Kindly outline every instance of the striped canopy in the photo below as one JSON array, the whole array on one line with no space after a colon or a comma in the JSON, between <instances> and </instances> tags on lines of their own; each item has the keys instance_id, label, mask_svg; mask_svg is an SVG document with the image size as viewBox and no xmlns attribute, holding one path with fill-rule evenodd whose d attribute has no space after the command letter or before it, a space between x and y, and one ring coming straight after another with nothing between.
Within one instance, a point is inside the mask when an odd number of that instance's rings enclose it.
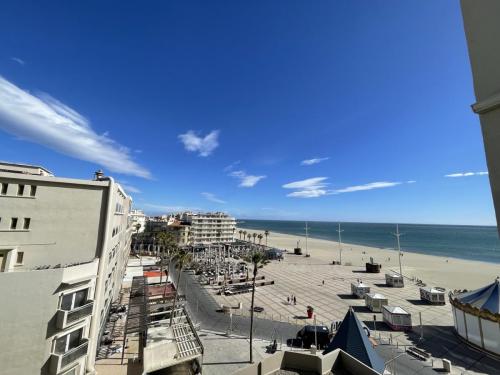
<instances>
[{"instance_id":1,"label":"striped canopy","mask_svg":"<svg viewBox=\"0 0 500 375\"><path fill-rule=\"evenodd\" d=\"M462 293L455 296L454 297L457 301L465 305L469 305L480 310L486 310L493 314L500 314L500 285L498 277L493 283L486 286L473 291Z\"/></svg>"}]
</instances>

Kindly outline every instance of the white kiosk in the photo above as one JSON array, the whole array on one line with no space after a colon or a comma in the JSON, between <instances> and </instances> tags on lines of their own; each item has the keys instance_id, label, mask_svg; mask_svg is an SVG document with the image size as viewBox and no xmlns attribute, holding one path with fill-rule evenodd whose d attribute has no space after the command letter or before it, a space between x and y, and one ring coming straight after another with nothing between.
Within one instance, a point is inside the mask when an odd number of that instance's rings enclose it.
<instances>
[{"instance_id":1,"label":"white kiosk","mask_svg":"<svg viewBox=\"0 0 500 375\"><path fill-rule=\"evenodd\" d=\"M382 312L382 308L384 305L388 305L388 299L383 295L379 293L367 293L365 296L365 306L369 308L372 312Z\"/></svg>"}]
</instances>

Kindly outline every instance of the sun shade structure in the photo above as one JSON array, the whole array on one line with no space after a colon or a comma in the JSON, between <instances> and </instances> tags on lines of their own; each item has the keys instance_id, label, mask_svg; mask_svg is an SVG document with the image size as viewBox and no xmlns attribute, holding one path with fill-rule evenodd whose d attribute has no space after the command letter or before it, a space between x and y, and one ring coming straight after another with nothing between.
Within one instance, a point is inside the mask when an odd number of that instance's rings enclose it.
<instances>
[{"instance_id":1,"label":"sun shade structure","mask_svg":"<svg viewBox=\"0 0 500 375\"><path fill-rule=\"evenodd\" d=\"M380 356L374 350L360 322L351 308L350 307L335 336L323 353L325 355L337 349L340 349L376 371L379 373L383 373L384 369L384 362Z\"/></svg>"},{"instance_id":2,"label":"sun shade structure","mask_svg":"<svg viewBox=\"0 0 500 375\"><path fill-rule=\"evenodd\" d=\"M449 297L453 312L454 322L455 329L458 335L474 346L489 352L500 354L500 288L498 277L493 283L473 291L450 293Z\"/></svg>"}]
</instances>

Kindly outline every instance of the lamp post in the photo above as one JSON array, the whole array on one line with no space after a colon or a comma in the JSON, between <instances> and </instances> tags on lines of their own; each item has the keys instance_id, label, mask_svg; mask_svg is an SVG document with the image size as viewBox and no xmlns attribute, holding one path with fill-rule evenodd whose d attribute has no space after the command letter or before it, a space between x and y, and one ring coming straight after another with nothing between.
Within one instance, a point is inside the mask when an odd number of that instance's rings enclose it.
<instances>
[{"instance_id":1,"label":"lamp post","mask_svg":"<svg viewBox=\"0 0 500 375\"><path fill-rule=\"evenodd\" d=\"M394 233L392 234L396 237L397 241L398 254L399 264L400 273L401 277L403 277L402 270L401 258L402 256L400 244L400 236L403 235L403 234L399 232L399 226L400 225L396 224L396 233Z\"/></svg>"},{"instance_id":2,"label":"lamp post","mask_svg":"<svg viewBox=\"0 0 500 375\"><path fill-rule=\"evenodd\" d=\"M341 230L341 225L342 224L338 223L338 229L336 230L338 233L339 253L339 257L340 265L342 265L342 248L341 233L345 230Z\"/></svg>"}]
</instances>

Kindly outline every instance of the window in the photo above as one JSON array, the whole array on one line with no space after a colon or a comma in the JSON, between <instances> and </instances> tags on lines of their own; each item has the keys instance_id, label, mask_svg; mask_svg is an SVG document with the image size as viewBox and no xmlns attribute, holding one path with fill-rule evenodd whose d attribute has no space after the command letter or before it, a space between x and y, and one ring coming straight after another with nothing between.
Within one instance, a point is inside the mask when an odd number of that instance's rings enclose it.
<instances>
[{"instance_id":1,"label":"window","mask_svg":"<svg viewBox=\"0 0 500 375\"><path fill-rule=\"evenodd\" d=\"M7 193L8 187L8 183L2 183L1 186L1 195L6 195Z\"/></svg>"},{"instance_id":2,"label":"window","mask_svg":"<svg viewBox=\"0 0 500 375\"><path fill-rule=\"evenodd\" d=\"M11 224L10 229L16 229L17 227L18 218L11 218Z\"/></svg>"},{"instance_id":3,"label":"window","mask_svg":"<svg viewBox=\"0 0 500 375\"><path fill-rule=\"evenodd\" d=\"M80 290L73 293L63 295L61 302L61 310L69 311L79 307L83 306L87 303L88 299L88 288L86 289Z\"/></svg>"},{"instance_id":4,"label":"window","mask_svg":"<svg viewBox=\"0 0 500 375\"><path fill-rule=\"evenodd\" d=\"M23 264L24 252L17 252L17 255L16 264L20 265Z\"/></svg>"},{"instance_id":5,"label":"window","mask_svg":"<svg viewBox=\"0 0 500 375\"><path fill-rule=\"evenodd\" d=\"M20 185L22 184L18 185L18 190L17 195L19 196L23 196L24 192L24 189L25 185Z\"/></svg>"},{"instance_id":6,"label":"window","mask_svg":"<svg viewBox=\"0 0 500 375\"><path fill-rule=\"evenodd\" d=\"M30 192L30 196L33 197L36 195L37 186L33 185L31 185Z\"/></svg>"},{"instance_id":7,"label":"window","mask_svg":"<svg viewBox=\"0 0 500 375\"><path fill-rule=\"evenodd\" d=\"M30 223L31 219L29 218L24 218L23 230L24 228L25 230L29 229L30 225Z\"/></svg>"},{"instance_id":8,"label":"window","mask_svg":"<svg viewBox=\"0 0 500 375\"><path fill-rule=\"evenodd\" d=\"M63 354L74 348L78 347L81 343L82 340L83 328L73 331L66 335L61 337L56 340L55 349L56 354Z\"/></svg>"}]
</instances>

